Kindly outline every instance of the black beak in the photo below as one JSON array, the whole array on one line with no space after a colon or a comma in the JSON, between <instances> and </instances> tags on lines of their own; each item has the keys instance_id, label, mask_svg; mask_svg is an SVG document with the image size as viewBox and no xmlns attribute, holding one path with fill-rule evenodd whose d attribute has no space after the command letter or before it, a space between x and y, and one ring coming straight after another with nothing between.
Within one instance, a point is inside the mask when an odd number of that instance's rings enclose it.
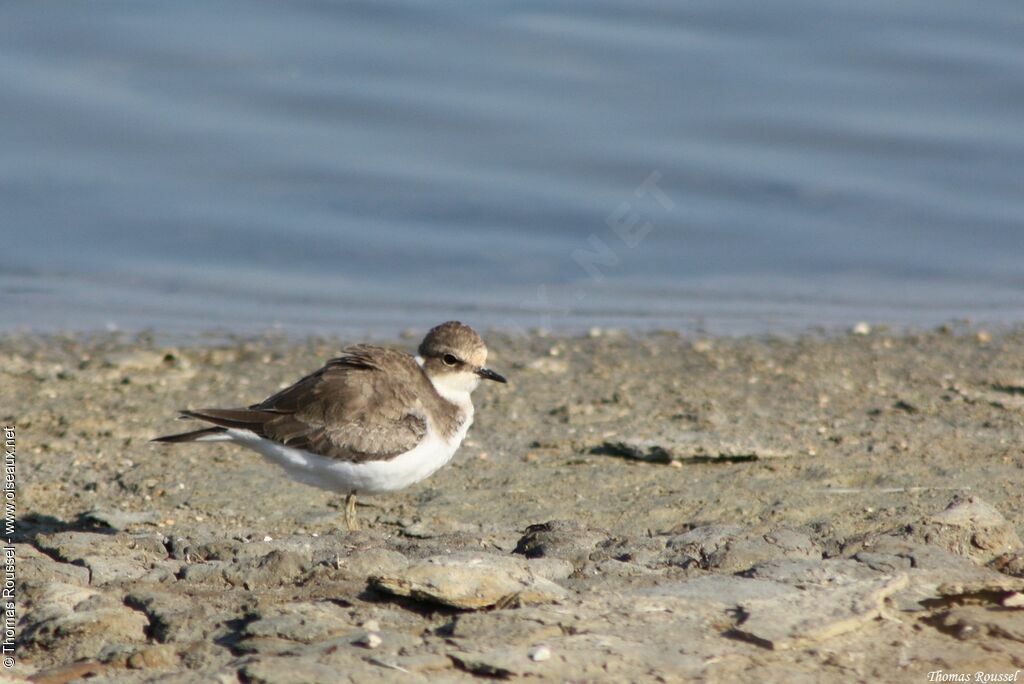
<instances>
[{"instance_id":1,"label":"black beak","mask_svg":"<svg viewBox=\"0 0 1024 684\"><path fill-rule=\"evenodd\" d=\"M486 368L481 368L476 371L478 376L484 379L491 380L502 383L507 383L506 378L490 369Z\"/></svg>"}]
</instances>

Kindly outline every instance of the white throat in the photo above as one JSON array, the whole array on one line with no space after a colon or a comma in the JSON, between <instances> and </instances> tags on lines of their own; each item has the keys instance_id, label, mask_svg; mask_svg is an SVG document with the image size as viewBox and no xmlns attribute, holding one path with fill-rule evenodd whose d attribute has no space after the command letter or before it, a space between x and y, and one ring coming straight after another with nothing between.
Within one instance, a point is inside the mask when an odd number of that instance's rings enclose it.
<instances>
[{"instance_id":1,"label":"white throat","mask_svg":"<svg viewBox=\"0 0 1024 684\"><path fill-rule=\"evenodd\" d=\"M473 414L473 408L470 394L479 386L480 378L474 373L460 373L458 374L448 374L438 377L428 377L435 389L441 397L454 404L464 411L471 419ZM415 359L418 365L423 366L425 361L422 356L417 355Z\"/></svg>"},{"instance_id":2,"label":"white throat","mask_svg":"<svg viewBox=\"0 0 1024 684\"><path fill-rule=\"evenodd\" d=\"M445 374L444 375L430 378L432 383L436 390L443 398L459 407L471 415L473 411L471 396L472 391L478 386L480 378L474 374L469 373Z\"/></svg>"}]
</instances>

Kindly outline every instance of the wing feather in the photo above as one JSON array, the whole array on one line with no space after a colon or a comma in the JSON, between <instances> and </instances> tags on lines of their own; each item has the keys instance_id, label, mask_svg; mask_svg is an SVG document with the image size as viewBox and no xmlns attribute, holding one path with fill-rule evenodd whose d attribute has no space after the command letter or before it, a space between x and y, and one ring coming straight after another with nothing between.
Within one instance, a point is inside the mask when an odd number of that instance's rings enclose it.
<instances>
[{"instance_id":1,"label":"wing feather","mask_svg":"<svg viewBox=\"0 0 1024 684\"><path fill-rule=\"evenodd\" d=\"M433 410L443 410L430 382L411 356L394 350L366 345L358 345L344 350L344 356L328 361L325 366L265 400L246 409L205 409L183 412L185 416L200 419L218 426L247 429L279 443L330 458L353 462L388 459L414 448L427 434L427 401Z\"/></svg>"}]
</instances>

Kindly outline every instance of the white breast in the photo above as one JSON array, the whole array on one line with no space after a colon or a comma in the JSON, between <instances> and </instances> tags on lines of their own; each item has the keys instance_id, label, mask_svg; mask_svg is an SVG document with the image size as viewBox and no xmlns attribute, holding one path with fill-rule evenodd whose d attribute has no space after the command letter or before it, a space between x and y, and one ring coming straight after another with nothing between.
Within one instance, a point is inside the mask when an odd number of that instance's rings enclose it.
<instances>
[{"instance_id":1,"label":"white breast","mask_svg":"<svg viewBox=\"0 0 1024 684\"><path fill-rule=\"evenodd\" d=\"M305 484L342 493L356 492L366 494L398 490L407 487L428 477L449 462L463 440L473 420L472 405L470 404L467 417L454 435L446 439L429 424L426 436L415 448L388 460L355 463L336 460L284 445L261 437L247 430L229 429L227 433L232 441L258 452L271 462L282 467L292 478Z\"/></svg>"}]
</instances>

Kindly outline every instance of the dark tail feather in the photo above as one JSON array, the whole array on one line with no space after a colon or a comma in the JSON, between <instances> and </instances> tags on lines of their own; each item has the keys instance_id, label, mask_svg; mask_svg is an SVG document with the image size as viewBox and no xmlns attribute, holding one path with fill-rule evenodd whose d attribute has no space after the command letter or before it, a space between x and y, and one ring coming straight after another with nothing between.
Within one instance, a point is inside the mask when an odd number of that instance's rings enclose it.
<instances>
[{"instance_id":1,"label":"dark tail feather","mask_svg":"<svg viewBox=\"0 0 1024 684\"><path fill-rule=\"evenodd\" d=\"M224 433L229 428L234 428L248 430L262 436L263 423L279 415L271 412L247 409L210 409L184 410L180 411L180 418L187 419L197 419L217 426L184 433L159 437L151 441L157 442L172 443L190 442L200 440L205 437L211 437Z\"/></svg>"},{"instance_id":2,"label":"dark tail feather","mask_svg":"<svg viewBox=\"0 0 1024 684\"><path fill-rule=\"evenodd\" d=\"M208 409L187 410L181 411L181 417L201 420L225 428L236 428L250 430L262 435L262 427L265 422L279 415L268 411L245 409L222 409L210 408Z\"/></svg>"},{"instance_id":3,"label":"dark tail feather","mask_svg":"<svg viewBox=\"0 0 1024 684\"><path fill-rule=\"evenodd\" d=\"M203 437L211 436L226 432L225 428L217 427L213 427L182 433L158 437L151 440L152 442L171 443L179 443L196 441Z\"/></svg>"}]
</instances>

